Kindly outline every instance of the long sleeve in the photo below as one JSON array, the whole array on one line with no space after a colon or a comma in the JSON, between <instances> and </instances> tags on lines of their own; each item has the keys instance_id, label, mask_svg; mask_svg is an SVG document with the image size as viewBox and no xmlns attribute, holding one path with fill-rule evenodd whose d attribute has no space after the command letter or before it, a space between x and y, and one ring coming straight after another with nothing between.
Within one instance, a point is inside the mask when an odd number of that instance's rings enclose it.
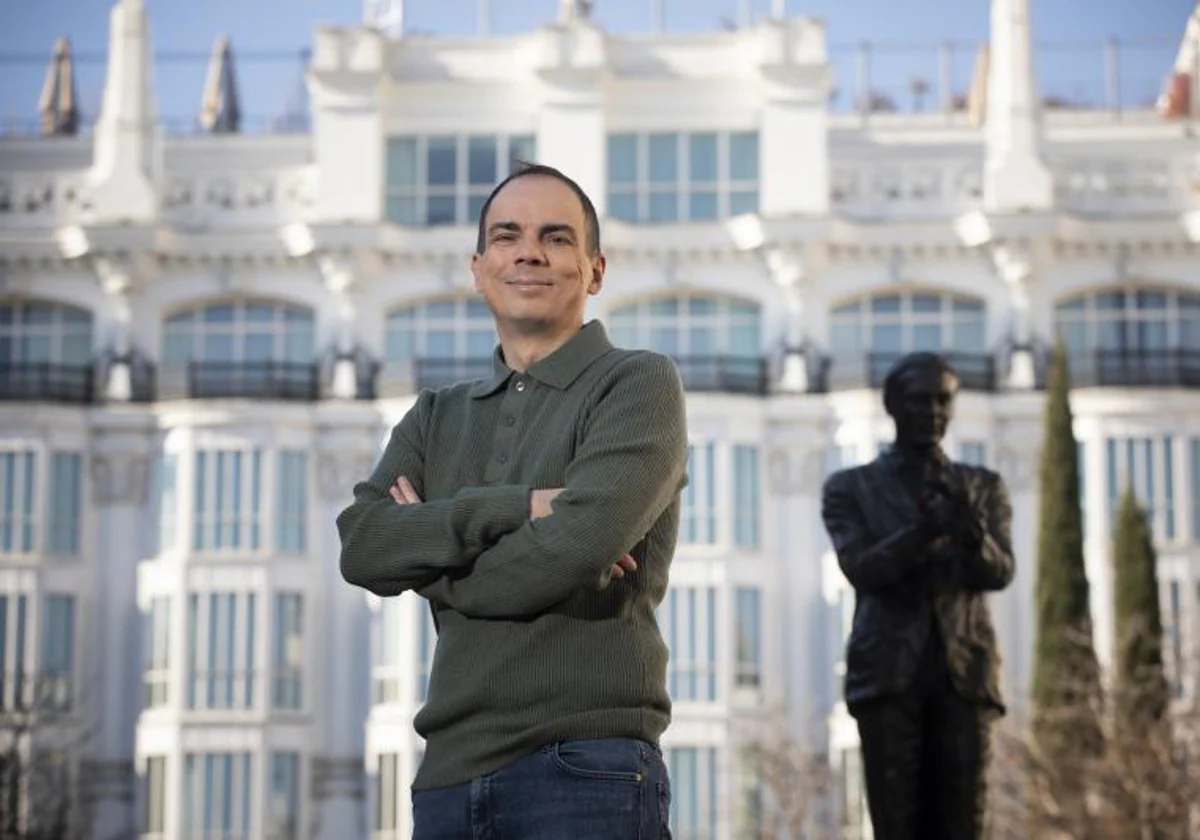
<instances>
[{"instance_id":1,"label":"long sleeve","mask_svg":"<svg viewBox=\"0 0 1200 840\"><path fill-rule=\"evenodd\" d=\"M1011 528L1012 510L1008 494L1002 478L992 473L980 500L974 506L977 512L977 543L968 550L960 552L956 566L957 583L964 589L983 591L1003 590L1014 578L1015 564L1011 542Z\"/></svg>"},{"instance_id":2,"label":"long sleeve","mask_svg":"<svg viewBox=\"0 0 1200 840\"><path fill-rule=\"evenodd\" d=\"M338 516L337 524L342 544L340 564L344 580L382 596L395 595L418 586L447 571L468 565L487 547L528 520L530 488L516 485L462 488L451 497L410 505L398 505L387 492L399 475L407 477L419 494L424 492L425 441L434 395L424 391L414 406L394 429L384 453L370 477L353 488L355 501Z\"/></svg>"},{"instance_id":3,"label":"long sleeve","mask_svg":"<svg viewBox=\"0 0 1200 840\"><path fill-rule=\"evenodd\" d=\"M919 523L902 528L881 539L873 541L863 513L853 491L851 472L846 471L830 476L823 487L822 516L842 571L855 590L861 592L885 589L903 580L921 567L928 538Z\"/></svg>"},{"instance_id":4,"label":"long sleeve","mask_svg":"<svg viewBox=\"0 0 1200 840\"><path fill-rule=\"evenodd\" d=\"M468 616L483 618L519 617L537 614L567 598L582 587L606 580L612 565L642 539L682 488L686 466L686 433L683 388L677 371L669 358L641 352L617 365L584 419L575 456L567 468L563 491L554 501L552 515L526 523L480 554L469 572L444 575L420 590L421 594Z\"/></svg>"}]
</instances>

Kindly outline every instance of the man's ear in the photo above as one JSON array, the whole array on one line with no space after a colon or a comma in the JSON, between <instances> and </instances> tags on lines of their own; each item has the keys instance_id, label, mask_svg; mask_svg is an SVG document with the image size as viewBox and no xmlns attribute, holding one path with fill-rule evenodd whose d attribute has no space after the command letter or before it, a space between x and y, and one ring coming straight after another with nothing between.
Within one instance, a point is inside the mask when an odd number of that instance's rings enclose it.
<instances>
[{"instance_id":1,"label":"man's ear","mask_svg":"<svg viewBox=\"0 0 1200 840\"><path fill-rule=\"evenodd\" d=\"M597 295L602 289L606 267L606 258L602 252L590 259L590 267L592 272L592 276L588 288L589 295Z\"/></svg>"}]
</instances>

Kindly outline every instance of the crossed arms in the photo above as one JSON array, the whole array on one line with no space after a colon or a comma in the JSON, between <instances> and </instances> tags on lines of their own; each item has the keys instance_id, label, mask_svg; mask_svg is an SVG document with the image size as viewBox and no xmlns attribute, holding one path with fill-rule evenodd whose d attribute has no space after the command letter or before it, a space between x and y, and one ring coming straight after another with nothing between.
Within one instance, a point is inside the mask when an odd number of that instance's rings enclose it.
<instances>
[{"instance_id":1,"label":"crossed arms","mask_svg":"<svg viewBox=\"0 0 1200 840\"><path fill-rule=\"evenodd\" d=\"M394 595L409 589L467 615L482 618L510 618L538 614L580 589L606 579L619 559L645 536L682 487L686 455L683 391L675 366L665 357L639 353L621 361L609 375L611 381L587 413L580 442L549 516L531 519L532 488L521 484L463 488L448 498L400 504L390 493L402 475L421 498L425 498L425 451L434 395L425 393L394 430L382 458L369 479L354 488L355 502L340 514L337 522L342 541L341 570L345 580L380 595Z\"/></svg>"},{"instance_id":2,"label":"crossed arms","mask_svg":"<svg viewBox=\"0 0 1200 840\"><path fill-rule=\"evenodd\" d=\"M853 471L832 475L824 486L821 513L843 573L856 591L879 591L898 584L927 570L961 590L983 591L1004 589L1013 579L1014 561L1011 544L1011 507L1006 489L1001 478L991 473L974 504L960 498L958 506L921 519L880 539L873 534L855 488Z\"/></svg>"}]
</instances>

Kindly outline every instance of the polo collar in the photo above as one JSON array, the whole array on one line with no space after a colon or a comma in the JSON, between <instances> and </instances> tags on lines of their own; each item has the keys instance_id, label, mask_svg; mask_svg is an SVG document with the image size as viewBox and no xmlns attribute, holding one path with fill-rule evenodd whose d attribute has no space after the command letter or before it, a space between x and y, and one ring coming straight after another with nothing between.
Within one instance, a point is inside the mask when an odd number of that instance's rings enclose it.
<instances>
[{"instance_id":1,"label":"polo collar","mask_svg":"<svg viewBox=\"0 0 1200 840\"><path fill-rule=\"evenodd\" d=\"M584 325L571 339L548 356L531 366L526 373L535 380L559 390L566 390L597 359L613 348L601 321L593 320ZM479 399L492 395L504 387L514 372L505 363L501 347L497 346L493 355L493 374L491 378L479 381L470 390L471 397Z\"/></svg>"}]
</instances>

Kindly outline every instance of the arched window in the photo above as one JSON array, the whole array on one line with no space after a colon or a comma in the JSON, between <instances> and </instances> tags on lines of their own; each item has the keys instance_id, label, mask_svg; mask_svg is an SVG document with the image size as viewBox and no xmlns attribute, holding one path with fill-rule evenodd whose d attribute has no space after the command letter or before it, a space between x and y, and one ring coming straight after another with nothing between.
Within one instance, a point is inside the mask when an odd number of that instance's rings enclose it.
<instances>
[{"instance_id":1,"label":"arched window","mask_svg":"<svg viewBox=\"0 0 1200 840\"><path fill-rule=\"evenodd\" d=\"M0 302L0 399L43 399L85 401L91 398L91 377L93 322L91 313L79 307L45 301L17 299Z\"/></svg>"},{"instance_id":2,"label":"arched window","mask_svg":"<svg viewBox=\"0 0 1200 840\"><path fill-rule=\"evenodd\" d=\"M1056 332L1063 342L1070 358L1073 383L1079 385L1200 384L1200 294L1161 288L1123 288L1094 291L1061 301L1055 307Z\"/></svg>"},{"instance_id":3,"label":"arched window","mask_svg":"<svg viewBox=\"0 0 1200 840\"><path fill-rule=\"evenodd\" d=\"M195 397L261 397L310 399L316 397L315 322L312 310L295 304L265 300L238 300L207 303L174 314L165 321L164 331L162 392L168 397L186 381L187 395Z\"/></svg>"},{"instance_id":4,"label":"arched window","mask_svg":"<svg viewBox=\"0 0 1200 840\"><path fill-rule=\"evenodd\" d=\"M456 297L430 300L393 309L387 316L385 335L384 393L407 393L427 387L437 387L458 381L485 378L491 374L491 357L498 340L492 315L485 302L479 298Z\"/></svg>"},{"instance_id":5,"label":"arched window","mask_svg":"<svg viewBox=\"0 0 1200 840\"><path fill-rule=\"evenodd\" d=\"M830 322L831 363L830 386L834 388L857 387L879 387L888 369L900 357L915 350L943 353L957 367L963 387L991 387L992 362L986 351L985 305L982 300L954 294L931 292L904 292L872 295L839 305L832 310Z\"/></svg>"},{"instance_id":6,"label":"arched window","mask_svg":"<svg viewBox=\"0 0 1200 840\"><path fill-rule=\"evenodd\" d=\"M612 341L616 346L648 349L671 356L678 364L688 390L763 393L766 387L765 363L762 357L761 309L756 302L716 295L680 294L674 296L649 299L614 308L608 318Z\"/></svg>"}]
</instances>

